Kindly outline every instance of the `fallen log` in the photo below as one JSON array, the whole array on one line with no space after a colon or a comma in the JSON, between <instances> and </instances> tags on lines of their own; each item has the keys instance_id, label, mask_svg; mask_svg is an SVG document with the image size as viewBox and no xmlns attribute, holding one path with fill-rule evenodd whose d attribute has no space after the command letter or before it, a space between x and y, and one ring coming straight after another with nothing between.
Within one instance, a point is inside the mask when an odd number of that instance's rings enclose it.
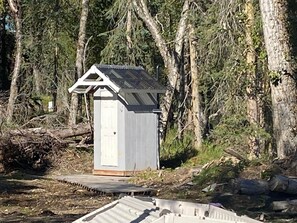
<instances>
[{"instance_id":1,"label":"fallen log","mask_svg":"<svg viewBox=\"0 0 297 223\"><path fill-rule=\"evenodd\" d=\"M225 152L230 155L240 160L248 163L248 159L232 148L230 147L226 148L225 147L224 152Z\"/></svg>"},{"instance_id":2,"label":"fallen log","mask_svg":"<svg viewBox=\"0 0 297 223\"><path fill-rule=\"evenodd\" d=\"M272 210L275 211L281 211L292 212L296 212L297 210L297 200L285 200L281 201L273 201L271 205Z\"/></svg>"},{"instance_id":3,"label":"fallen log","mask_svg":"<svg viewBox=\"0 0 297 223\"><path fill-rule=\"evenodd\" d=\"M271 191L277 192L281 192L289 194L297 194L297 179L295 178L290 178L286 176L280 175L275 175L269 182L269 187Z\"/></svg>"},{"instance_id":4,"label":"fallen log","mask_svg":"<svg viewBox=\"0 0 297 223\"><path fill-rule=\"evenodd\" d=\"M28 135L42 135L47 134L53 137L54 138L61 139L65 139L71 137L81 136L83 135L90 134L92 131L89 124L80 124L75 126L59 129L57 129L37 128L21 129L11 130L6 133L6 134L14 136L19 135L25 136Z\"/></svg>"},{"instance_id":5,"label":"fallen log","mask_svg":"<svg viewBox=\"0 0 297 223\"><path fill-rule=\"evenodd\" d=\"M236 192L240 194L253 195L266 194L270 191L269 190L268 182L264 180L258 179L247 179L237 178L232 181L233 189Z\"/></svg>"}]
</instances>

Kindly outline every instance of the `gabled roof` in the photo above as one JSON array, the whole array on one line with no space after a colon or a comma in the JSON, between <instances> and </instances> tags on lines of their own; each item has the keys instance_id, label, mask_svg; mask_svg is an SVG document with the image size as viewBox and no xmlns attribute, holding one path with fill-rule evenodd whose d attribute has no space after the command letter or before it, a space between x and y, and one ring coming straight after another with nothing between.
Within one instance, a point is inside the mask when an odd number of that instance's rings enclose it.
<instances>
[{"instance_id":1,"label":"gabled roof","mask_svg":"<svg viewBox=\"0 0 297 223\"><path fill-rule=\"evenodd\" d=\"M78 79L76 83L70 88L68 90L71 94L72 92L79 93L88 93L94 91L100 86L108 87L117 93L123 92L126 93L164 93L166 89L161 85L141 67L128 66L110 65L104 65L94 64L82 77Z\"/></svg>"}]
</instances>

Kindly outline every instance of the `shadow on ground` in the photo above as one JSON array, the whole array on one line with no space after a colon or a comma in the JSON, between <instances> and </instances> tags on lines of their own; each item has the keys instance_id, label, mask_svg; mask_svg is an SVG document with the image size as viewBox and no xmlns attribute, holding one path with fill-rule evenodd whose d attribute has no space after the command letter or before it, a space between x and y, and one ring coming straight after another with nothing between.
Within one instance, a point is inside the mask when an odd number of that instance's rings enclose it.
<instances>
[{"instance_id":1,"label":"shadow on ground","mask_svg":"<svg viewBox=\"0 0 297 223\"><path fill-rule=\"evenodd\" d=\"M0 223L13 222L24 223L51 222L71 222L92 211L112 201L113 197L101 196L98 194L84 189L80 187L63 183L44 177L31 175L20 172L13 172L12 174L6 175L0 175Z\"/></svg>"},{"instance_id":2,"label":"shadow on ground","mask_svg":"<svg viewBox=\"0 0 297 223\"><path fill-rule=\"evenodd\" d=\"M197 155L198 153L199 152L195 149L191 148L192 149L186 149L182 151L177 153L173 156L172 156L165 158L161 158L160 162L160 166L163 167L167 168L171 168L173 169L179 167L188 160Z\"/></svg>"}]
</instances>

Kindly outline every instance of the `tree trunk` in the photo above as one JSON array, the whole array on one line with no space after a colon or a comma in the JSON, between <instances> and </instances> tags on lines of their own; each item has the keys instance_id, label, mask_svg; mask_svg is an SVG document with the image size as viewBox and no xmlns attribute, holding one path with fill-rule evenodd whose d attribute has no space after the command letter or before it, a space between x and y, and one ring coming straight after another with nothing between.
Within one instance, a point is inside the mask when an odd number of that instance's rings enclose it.
<instances>
[{"instance_id":1,"label":"tree trunk","mask_svg":"<svg viewBox=\"0 0 297 223\"><path fill-rule=\"evenodd\" d=\"M264 0L260 0L260 5L263 24L264 36L267 54L268 56L268 67L270 72L271 82L271 94L273 118L273 127L274 139L276 144L277 154L280 159L291 155L296 152L297 146L297 98L296 75L296 70L293 69L292 54L289 37L288 27L287 1L271 0L270 1Z\"/></svg>"},{"instance_id":2,"label":"tree trunk","mask_svg":"<svg viewBox=\"0 0 297 223\"><path fill-rule=\"evenodd\" d=\"M33 69L32 67L33 72L34 84L34 93L38 95L40 95L41 91L41 83L40 72L36 64L33 64Z\"/></svg>"},{"instance_id":3,"label":"tree trunk","mask_svg":"<svg viewBox=\"0 0 297 223\"><path fill-rule=\"evenodd\" d=\"M88 14L89 6L89 0L82 0L82 8L80 20L80 25L78 37L78 41L76 57L76 67L75 72L76 70L75 77L76 82L83 74L83 68L84 48L85 44L86 28ZM79 102L78 98L78 94L74 93L72 93L71 98L70 110L68 122L68 125L75 125L76 123L78 108Z\"/></svg>"},{"instance_id":4,"label":"tree trunk","mask_svg":"<svg viewBox=\"0 0 297 223\"><path fill-rule=\"evenodd\" d=\"M246 16L245 31L247 50L246 56L247 70L247 78L248 84L246 89L247 95L247 117L251 126L254 128L260 128L261 124L261 121L263 121L263 114L262 110L261 101L259 97L259 89L261 88L260 77L258 77L256 67L256 55L253 38L253 31L255 24L255 10L253 5L255 0L246 0L245 5L245 14ZM256 136L250 136L249 141L249 151L251 159L260 155L260 139Z\"/></svg>"},{"instance_id":5,"label":"tree trunk","mask_svg":"<svg viewBox=\"0 0 297 223\"><path fill-rule=\"evenodd\" d=\"M54 59L54 70L53 77L52 88L53 106L53 111L56 112L58 107L57 104L58 96L57 98L58 92L58 53L59 51L57 39L54 41L56 42L55 46ZM56 29L57 31L57 26Z\"/></svg>"},{"instance_id":6,"label":"tree trunk","mask_svg":"<svg viewBox=\"0 0 297 223\"><path fill-rule=\"evenodd\" d=\"M181 16L177 30L175 40L175 49L169 49L164 38L163 38L159 29L151 14L150 14L145 1L143 0L133 0L132 2L135 10L137 14L143 21L146 25L152 36L158 48L168 72L168 77L169 85L166 92L161 105L162 114L161 117L161 130L162 138L165 138L168 122L168 117L169 117L175 90L176 90L178 82L178 78L180 77L180 65L179 63L181 55L185 32L186 30L188 17L189 5L189 1L185 0Z\"/></svg>"},{"instance_id":7,"label":"tree trunk","mask_svg":"<svg viewBox=\"0 0 297 223\"><path fill-rule=\"evenodd\" d=\"M7 121L8 123L12 122L14 111L15 102L18 95L18 88L17 84L19 76L21 65L22 44L22 33L21 28L22 30L21 12L18 1L9 0L8 2L14 18L15 26L15 37L16 41L15 54L15 60L14 67L11 80L10 90L10 94L8 103L7 108Z\"/></svg>"},{"instance_id":8,"label":"tree trunk","mask_svg":"<svg viewBox=\"0 0 297 223\"><path fill-rule=\"evenodd\" d=\"M186 85L185 70L186 66L185 64L184 57L181 57L179 62L180 66L179 70L178 89L178 107L177 114L178 112L177 119L178 135L178 139L181 140L182 139L184 134L183 135L186 126L185 125L185 118L184 118L186 103L186 94L185 89L186 91Z\"/></svg>"},{"instance_id":9,"label":"tree trunk","mask_svg":"<svg viewBox=\"0 0 297 223\"><path fill-rule=\"evenodd\" d=\"M127 49L127 61L129 65L132 62L130 58L130 56L132 52L131 49L132 51L132 40L131 36L132 32L132 7L131 2L130 0L126 3L129 4L128 9L127 16L126 33Z\"/></svg>"},{"instance_id":10,"label":"tree trunk","mask_svg":"<svg viewBox=\"0 0 297 223\"><path fill-rule=\"evenodd\" d=\"M191 91L192 98L191 102L192 104L191 109L193 125L194 125L195 143L195 148L198 149L201 147L202 141L202 119L201 102L201 98L199 92L199 75L198 66L196 61L197 57L197 49L196 51L197 43L193 25L189 23L189 38L190 60L190 64L191 78L192 84L191 88L192 92Z\"/></svg>"}]
</instances>

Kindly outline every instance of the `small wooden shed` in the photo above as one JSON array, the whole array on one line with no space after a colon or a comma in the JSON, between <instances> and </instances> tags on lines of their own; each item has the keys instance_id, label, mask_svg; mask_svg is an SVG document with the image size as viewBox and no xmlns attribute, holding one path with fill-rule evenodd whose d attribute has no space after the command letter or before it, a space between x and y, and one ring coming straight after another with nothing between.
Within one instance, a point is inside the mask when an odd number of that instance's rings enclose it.
<instances>
[{"instance_id":1,"label":"small wooden shed","mask_svg":"<svg viewBox=\"0 0 297 223\"><path fill-rule=\"evenodd\" d=\"M110 65L102 65L94 64L69 90L69 92L84 93L93 93L94 103L94 167L93 174L100 175L110 175L127 176L139 171L147 169L157 169L159 164L158 143L158 107L157 94L165 92L165 88L161 85L141 67Z\"/></svg>"}]
</instances>

